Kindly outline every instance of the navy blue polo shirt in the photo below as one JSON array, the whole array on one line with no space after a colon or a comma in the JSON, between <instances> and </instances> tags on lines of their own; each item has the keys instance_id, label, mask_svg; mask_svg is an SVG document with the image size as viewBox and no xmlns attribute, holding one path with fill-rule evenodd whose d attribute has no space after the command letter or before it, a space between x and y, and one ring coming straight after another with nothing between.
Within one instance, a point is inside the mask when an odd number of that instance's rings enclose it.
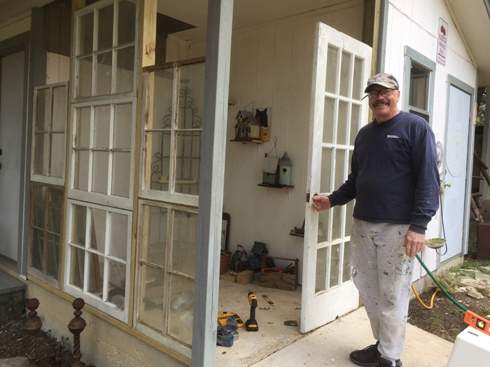
<instances>
[{"instance_id":1,"label":"navy blue polo shirt","mask_svg":"<svg viewBox=\"0 0 490 367\"><path fill-rule=\"evenodd\" d=\"M355 198L354 217L365 221L404 224L410 224L410 230L424 234L428 223L439 207L439 176L437 168L436 148L434 135L427 122L419 116L402 111L390 120L380 123L374 121L363 127L357 135L351 163L351 172L346 182L328 197L332 206L342 205Z\"/></svg>"}]
</instances>

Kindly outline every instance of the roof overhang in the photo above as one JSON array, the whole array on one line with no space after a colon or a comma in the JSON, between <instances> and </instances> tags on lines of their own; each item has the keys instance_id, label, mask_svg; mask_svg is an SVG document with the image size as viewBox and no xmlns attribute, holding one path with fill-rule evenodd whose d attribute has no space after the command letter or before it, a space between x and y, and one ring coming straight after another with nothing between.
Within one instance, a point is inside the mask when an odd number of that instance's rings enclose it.
<instances>
[{"instance_id":1,"label":"roof overhang","mask_svg":"<svg viewBox=\"0 0 490 367\"><path fill-rule=\"evenodd\" d=\"M479 86L490 86L490 47L488 47L488 38L490 35L490 0L446 0L452 11L456 24L460 30L478 68L478 80Z\"/></svg>"},{"instance_id":2,"label":"roof overhang","mask_svg":"<svg viewBox=\"0 0 490 367\"><path fill-rule=\"evenodd\" d=\"M31 15L31 9L37 7L41 7L55 0L28 0L30 1L22 0L0 0L0 26L27 15Z\"/></svg>"}]
</instances>

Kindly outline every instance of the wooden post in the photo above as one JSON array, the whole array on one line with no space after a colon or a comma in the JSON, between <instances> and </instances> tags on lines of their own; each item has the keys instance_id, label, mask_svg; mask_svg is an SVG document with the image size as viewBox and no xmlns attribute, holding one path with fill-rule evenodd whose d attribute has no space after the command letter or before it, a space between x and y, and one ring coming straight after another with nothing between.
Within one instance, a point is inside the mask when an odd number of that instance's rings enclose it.
<instances>
[{"instance_id":1,"label":"wooden post","mask_svg":"<svg viewBox=\"0 0 490 367\"><path fill-rule=\"evenodd\" d=\"M201 152L200 173L198 235L198 242L196 258L196 274L192 355L192 367L210 367L216 365L216 356L217 314L219 286L219 269L223 200L224 174L229 81L233 8L233 0L209 0L208 7L208 23L205 80L205 92L204 117Z\"/></svg>"},{"instance_id":2,"label":"wooden post","mask_svg":"<svg viewBox=\"0 0 490 367\"><path fill-rule=\"evenodd\" d=\"M85 320L81 316L82 312L81 310L85 304L84 300L81 298L76 298L72 304L75 310L74 314L75 316L70 322L68 326L70 332L74 335L73 348L73 358L72 367L82 367L80 347L80 336L81 332L85 329L86 325Z\"/></svg>"},{"instance_id":3,"label":"wooden post","mask_svg":"<svg viewBox=\"0 0 490 367\"><path fill-rule=\"evenodd\" d=\"M156 37L157 15L157 0L145 0L143 7L143 24L142 47L142 67L150 66L155 64L156 44Z\"/></svg>"},{"instance_id":4,"label":"wooden post","mask_svg":"<svg viewBox=\"0 0 490 367\"><path fill-rule=\"evenodd\" d=\"M36 311L40 304L38 298L31 298L26 300L26 306L29 311L27 320L24 323L23 329L27 332L31 334L36 334L40 330L42 326L42 322L38 315Z\"/></svg>"}]
</instances>

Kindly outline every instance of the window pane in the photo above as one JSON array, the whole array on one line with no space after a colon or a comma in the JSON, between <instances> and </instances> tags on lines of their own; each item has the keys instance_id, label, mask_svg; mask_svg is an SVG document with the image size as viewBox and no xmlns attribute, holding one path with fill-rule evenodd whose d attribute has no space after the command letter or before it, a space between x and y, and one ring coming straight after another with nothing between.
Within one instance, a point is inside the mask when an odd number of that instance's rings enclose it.
<instances>
[{"instance_id":1,"label":"window pane","mask_svg":"<svg viewBox=\"0 0 490 367\"><path fill-rule=\"evenodd\" d=\"M328 257L328 247L324 247L317 250L316 271L316 278L315 291L320 292L327 289L326 282L327 271Z\"/></svg>"},{"instance_id":2,"label":"window pane","mask_svg":"<svg viewBox=\"0 0 490 367\"><path fill-rule=\"evenodd\" d=\"M327 97L325 98L324 113L324 117L323 138L323 142L328 143L333 143L334 125L334 118L336 111L336 104L334 99Z\"/></svg>"},{"instance_id":3,"label":"window pane","mask_svg":"<svg viewBox=\"0 0 490 367\"><path fill-rule=\"evenodd\" d=\"M131 149L132 131L132 104L119 104L115 106L114 134L114 147L122 149Z\"/></svg>"},{"instance_id":4,"label":"window pane","mask_svg":"<svg viewBox=\"0 0 490 367\"><path fill-rule=\"evenodd\" d=\"M56 233L61 234L61 225L63 205L64 191L62 190L54 189L50 188L49 191L48 214L47 221L47 229L52 232Z\"/></svg>"},{"instance_id":5,"label":"window pane","mask_svg":"<svg viewBox=\"0 0 490 367\"><path fill-rule=\"evenodd\" d=\"M109 266L108 293L108 301L115 305L115 306L121 310L124 310L125 303L126 273L126 265L116 262L112 261L108 261Z\"/></svg>"},{"instance_id":6,"label":"window pane","mask_svg":"<svg viewBox=\"0 0 490 367\"><path fill-rule=\"evenodd\" d=\"M161 332L163 332L164 325L163 312L164 277L163 269L157 269L143 265L141 266L141 277L142 281L140 297L141 301L138 314L139 314L139 321L152 328Z\"/></svg>"},{"instance_id":7,"label":"window pane","mask_svg":"<svg viewBox=\"0 0 490 367\"><path fill-rule=\"evenodd\" d=\"M88 173L89 151L75 151L75 169L74 184L74 188L80 190L84 191L88 191Z\"/></svg>"},{"instance_id":8,"label":"window pane","mask_svg":"<svg viewBox=\"0 0 490 367\"><path fill-rule=\"evenodd\" d=\"M155 97L154 116L153 126L147 126L147 128L171 128L172 114L172 98L173 76L173 72L170 70L157 70L155 74L154 99Z\"/></svg>"},{"instance_id":9,"label":"window pane","mask_svg":"<svg viewBox=\"0 0 490 367\"><path fill-rule=\"evenodd\" d=\"M106 224L106 211L94 208L91 208L91 217L92 227L90 231L91 235L90 247L103 254L105 253L105 246Z\"/></svg>"},{"instance_id":10,"label":"window pane","mask_svg":"<svg viewBox=\"0 0 490 367\"><path fill-rule=\"evenodd\" d=\"M77 55L81 55L86 54L92 52L93 46L93 35L94 29L93 24L93 13L89 13L79 17L78 19L79 29L79 38L77 43L78 45L78 51Z\"/></svg>"},{"instance_id":11,"label":"window pane","mask_svg":"<svg viewBox=\"0 0 490 367\"><path fill-rule=\"evenodd\" d=\"M179 129L185 129L202 128L202 122L204 102L204 78L205 68L204 63L190 65L181 67L179 99L179 109L177 125Z\"/></svg>"},{"instance_id":12,"label":"window pane","mask_svg":"<svg viewBox=\"0 0 490 367\"><path fill-rule=\"evenodd\" d=\"M82 250L72 246L71 247L70 272L69 277L69 283L82 289L83 289L84 279L85 252Z\"/></svg>"},{"instance_id":13,"label":"window pane","mask_svg":"<svg viewBox=\"0 0 490 367\"><path fill-rule=\"evenodd\" d=\"M98 50L100 51L106 49L111 48L113 43L113 18L114 16L113 5L110 5L99 10L98 35Z\"/></svg>"},{"instance_id":14,"label":"window pane","mask_svg":"<svg viewBox=\"0 0 490 367\"><path fill-rule=\"evenodd\" d=\"M363 87L364 81L362 80L362 76L364 63L363 59L356 57L355 58L354 67L354 71L353 90L352 97L355 99L360 99L363 93Z\"/></svg>"},{"instance_id":15,"label":"window pane","mask_svg":"<svg viewBox=\"0 0 490 367\"><path fill-rule=\"evenodd\" d=\"M40 89L37 91L36 108L36 116L35 131L46 131L50 130L50 126L51 124L49 120L50 101L49 94L49 89Z\"/></svg>"},{"instance_id":16,"label":"window pane","mask_svg":"<svg viewBox=\"0 0 490 367\"><path fill-rule=\"evenodd\" d=\"M44 239L43 232L39 231L40 230L33 229L32 234L32 241L30 257L31 262L31 266L42 272L43 272L43 267L42 263L44 255Z\"/></svg>"},{"instance_id":17,"label":"window pane","mask_svg":"<svg viewBox=\"0 0 490 367\"><path fill-rule=\"evenodd\" d=\"M92 95L92 56L87 56L89 57L79 58L78 63L78 86L77 97L86 97Z\"/></svg>"},{"instance_id":18,"label":"window pane","mask_svg":"<svg viewBox=\"0 0 490 367\"><path fill-rule=\"evenodd\" d=\"M172 249L172 270L187 274L188 275L193 277L195 274L196 239L197 221L197 214L180 211L175 211L174 214L173 240Z\"/></svg>"},{"instance_id":19,"label":"window pane","mask_svg":"<svg viewBox=\"0 0 490 367\"><path fill-rule=\"evenodd\" d=\"M128 198L130 193L130 185L131 179L130 175L131 171L130 169L131 163L131 154L128 152L113 152L113 170L112 177L111 194L115 196L125 197Z\"/></svg>"},{"instance_id":20,"label":"window pane","mask_svg":"<svg viewBox=\"0 0 490 367\"><path fill-rule=\"evenodd\" d=\"M344 183L347 176L345 173L345 167L346 159L348 159L348 157L346 157L347 151L345 150L337 149L336 155L335 176L335 189L337 189Z\"/></svg>"},{"instance_id":21,"label":"window pane","mask_svg":"<svg viewBox=\"0 0 490 367\"><path fill-rule=\"evenodd\" d=\"M40 175L49 176L49 156L50 158L49 151L49 133L41 133L39 134L35 134L35 140L34 145L35 143L34 164L34 173Z\"/></svg>"},{"instance_id":22,"label":"window pane","mask_svg":"<svg viewBox=\"0 0 490 367\"><path fill-rule=\"evenodd\" d=\"M50 135L52 139L51 154L51 169L50 176L55 177L64 178L65 162L65 134L63 133L57 134L59 133L54 133Z\"/></svg>"},{"instance_id":23,"label":"window pane","mask_svg":"<svg viewBox=\"0 0 490 367\"><path fill-rule=\"evenodd\" d=\"M410 80L410 87L409 104L414 107L424 110L428 110L428 104L429 82L430 71L422 67L417 64L413 64L411 69Z\"/></svg>"},{"instance_id":24,"label":"window pane","mask_svg":"<svg viewBox=\"0 0 490 367\"><path fill-rule=\"evenodd\" d=\"M339 284L339 277L340 255L340 245L333 245L331 250L331 254L330 275L330 287L333 287Z\"/></svg>"},{"instance_id":25,"label":"window pane","mask_svg":"<svg viewBox=\"0 0 490 367\"><path fill-rule=\"evenodd\" d=\"M337 144L344 145L348 144L347 137L347 127L350 122L349 120L348 122L348 111L349 103L341 101L339 101L338 125L337 132Z\"/></svg>"},{"instance_id":26,"label":"window pane","mask_svg":"<svg viewBox=\"0 0 490 367\"><path fill-rule=\"evenodd\" d=\"M108 182L109 153L105 152L95 151L93 154L93 160L92 183L92 192L107 194Z\"/></svg>"},{"instance_id":27,"label":"window pane","mask_svg":"<svg viewBox=\"0 0 490 367\"><path fill-rule=\"evenodd\" d=\"M326 84L326 91L332 93L336 93L337 73L337 66L338 62L337 60L338 54L338 50L336 47L329 45L328 50L327 61Z\"/></svg>"},{"instance_id":28,"label":"window pane","mask_svg":"<svg viewBox=\"0 0 490 367\"><path fill-rule=\"evenodd\" d=\"M89 274L88 287L88 291L97 297L102 298L103 283L104 271L104 258L95 254L89 254Z\"/></svg>"},{"instance_id":29,"label":"window pane","mask_svg":"<svg viewBox=\"0 0 490 367\"><path fill-rule=\"evenodd\" d=\"M110 247L109 254L114 257L124 260L128 259L127 258L127 252L128 230L128 216L126 215L112 212L110 215L111 226L110 235Z\"/></svg>"},{"instance_id":30,"label":"window pane","mask_svg":"<svg viewBox=\"0 0 490 367\"><path fill-rule=\"evenodd\" d=\"M159 207L145 205L143 208L143 238L142 251L140 256L142 260L159 265L163 267L165 262L165 247L167 235L167 209Z\"/></svg>"},{"instance_id":31,"label":"window pane","mask_svg":"<svg viewBox=\"0 0 490 367\"><path fill-rule=\"evenodd\" d=\"M331 189L332 175L331 171L332 157L332 148L322 148L321 177L321 182L320 189L322 193L328 193L332 191Z\"/></svg>"},{"instance_id":32,"label":"window pane","mask_svg":"<svg viewBox=\"0 0 490 367\"><path fill-rule=\"evenodd\" d=\"M345 236L350 236L352 228L353 216L353 212L355 201L356 200L353 200L346 204L346 219L345 232Z\"/></svg>"},{"instance_id":33,"label":"window pane","mask_svg":"<svg viewBox=\"0 0 490 367\"><path fill-rule=\"evenodd\" d=\"M42 228L44 228L44 201L45 196L44 192L46 187L37 184L33 184L31 191L32 213L32 225Z\"/></svg>"},{"instance_id":34,"label":"window pane","mask_svg":"<svg viewBox=\"0 0 490 367\"><path fill-rule=\"evenodd\" d=\"M135 23L136 15L135 4L132 2L123 0L119 2L119 7L118 30L118 43L119 45L131 42L134 42L135 34Z\"/></svg>"},{"instance_id":35,"label":"window pane","mask_svg":"<svg viewBox=\"0 0 490 367\"><path fill-rule=\"evenodd\" d=\"M91 110L90 106L85 108L81 108L77 109L76 121L77 125L76 137L75 146L81 148L88 148L90 144L90 130Z\"/></svg>"},{"instance_id":36,"label":"window pane","mask_svg":"<svg viewBox=\"0 0 490 367\"><path fill-rule=\"evenodd\" d=\"M340 95L350 97L349 92L349 86L351 82L350 77L351 79L350 70L350 66L352 55L344 51L342 53L341 67L340 84Z\"/></svg>"},{"instance_id":37,"label":"window pane","mask_svg":"<svg viewBox=\"0 0 490 367\"><path fill-rule=\"evenodd\" d=\"M170 282L170 297L169 320L168 331L170 335L183 342L190 345L192 341L193 319L194 287L194 281L179 276L171 275Z\"/></svg>"},{"instance_id":38,"label":"window pane","mask_svg":"<svg viewBox=\"0 0 490 367\"><path fill-rule=\"evenodd\" d=\"M350 135L349 145L354 145L357 134L361 123L360 118L360 106L355 104L352 104L351 118Z\"/></svg>"},{"instance_id":39,"label":"window pane","mask_svg":"<svg viewBox=\"0 0 490 367\"><path fill-rule=\"evenodd\" d=\"M177 133L177 146L176 169L176 181L175 188L176 192L198 195L199 187L199 174L200 152L201 132L189 132L185 133L181 133Z\"/></svg>"},{"instance_id":40,"label":"window pane","mask_svg":"<svg viewBox=\"0 0 490 367\"><path fill-rule=\"evenodd\" d=\"M61 87L57 87L53 88L53 100L52 125L53 123L52 129L55 131L64 132L66 128L67 116L67 87L63 86Z\"/></svg>"},{"instance_id":41,"label":"window pane","mask_svg":"<svg viewBox=\"0 0 490 367\"><path fill-rule=\"evenodd\" d=\"M85 247L86 225L86 215L87 211L86 207L81 206L77 205L72 205L72 225L71 242L80 246Z\"/></svg>"},{"instance_id":42,"label":"window pane","mask_svg":"<svg viewBox=\"0 0 490 367\"><path fill-rule=\"evenodd\" d=\"M349 281L351 278L351 267L350 263L351 253L351 244L350 242L346 242L344 246L344 250L343 269L343 282Z\"/></svg>"},{"instance_id":43,"label":"window pane","mask_svg":"<svg viewBox=\"0 0 490 367\"><path fill-rule=\"evenodd\" d=\"M167 191L169 188L170 156L170 148L171 136L170 132L165 132L161 133L148 133L147 138L150 144L148 151L152 154L146 159L151 159L151 179L150 188L154 190L160 190Z\"/></svg>"},{"instance_id":44,"label":"window pane","mask_svg":"<svg viewBox=\"0 0 490 367\"><path fill-rule=\"evenodd\" d=\"M99 107L95 107L94 135L94 148L109 148L110 124L110 106L101 106Z\"/></svg>"},{"instance_id":45,"label":"window pane","mask_svg":"<svg viewBox=\"0 0 490 367\"><path fill-rule=\"evenodd\" d=\"M330 210L333 216L332 233L332 240L335 240L341 238L341 220L342 206L337 206L339 207L335 207Z\"/></svg>"},{"instance_id":46,"label":"window pane","mask_svg":"<svg viewBox=\"0 0 490 367\"><path fill-rule=\"evenodd\" d=\"M119 49L117 52L117 67L116 92L118 93L129 92L133 90L134 70L134 47L126 47L128 48Z\"/></svg>"},{"instance_id":47,"label":"window pane","mask_svg":"<svg viewBox=\"0 0 490 367\"><path fill-rule=\"evenodd\" d=\"M97 55L97 61L96 84L96 95L109 95L111 92L112 70L112 51L111 51L100 54Z\"/></svg>"}]
</instances>

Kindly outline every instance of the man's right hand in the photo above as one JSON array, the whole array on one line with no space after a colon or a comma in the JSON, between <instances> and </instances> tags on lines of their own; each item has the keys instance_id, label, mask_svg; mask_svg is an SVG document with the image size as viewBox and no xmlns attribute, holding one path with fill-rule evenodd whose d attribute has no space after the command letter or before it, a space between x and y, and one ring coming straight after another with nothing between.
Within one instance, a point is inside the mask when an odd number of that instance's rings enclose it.
<instances>
[{"instance_id":1,"label":"man's right hand","mask_svg":"<svg viewBox=\"0 0 490 367\"><path fill-rule=\"evenodd\" d=\"M331 206L330 201L327 195L321 194L315 194L312 198L312 205L315 210L319 211L326 210L330 209Z\"/></svg>"}]
</instances>

